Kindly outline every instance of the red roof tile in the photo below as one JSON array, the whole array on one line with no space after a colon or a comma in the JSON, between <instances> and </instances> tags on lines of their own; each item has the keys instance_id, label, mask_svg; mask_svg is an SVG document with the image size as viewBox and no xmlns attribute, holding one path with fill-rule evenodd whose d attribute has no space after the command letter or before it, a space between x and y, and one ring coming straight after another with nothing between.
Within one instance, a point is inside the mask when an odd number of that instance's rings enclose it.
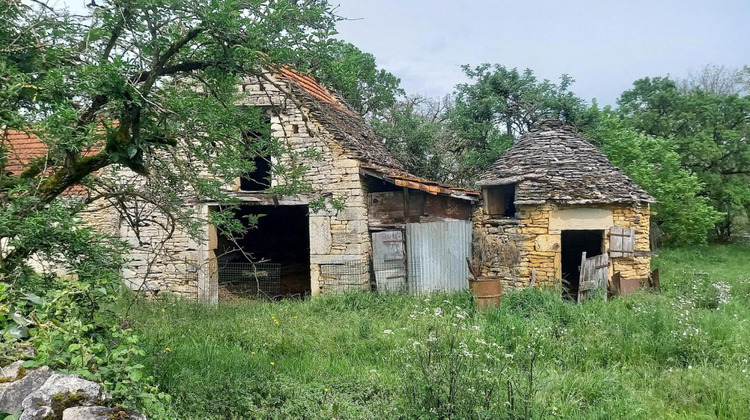
<instances>
[{"instance_id":1,"label":"red roof tile","mask_svg":"<svg viewBox=\"0 0 750 420\"><path fill-rule=\"evenodd\" d=\"M47 147L39 138L35 136L22 131L14 130L4 130L0 138L0 142L9 147L6 156L8 160L5 170L18 176L28 165L32 159L45 156L47 153Z\"/></svg>"},{"instance_id":2,"label":"red roof tile","mask_svg":"<svg viewBox=\"0 0 750 420\"><path fill-rule=\"evenodd\" d=\"M35 135L19 130L4 130L0 132L0 144L4 144L7 148L6 154L7 160L5 171L17 176L21 174L28 166L33 159L40 158L44 158L48 152L48 147ZM63 195L77 195L86 193L85 187L79 186L73 186L67 190ZM97 147L84 151L84 155L98 152L102 148Z\"/></svg>"}]
</instances>

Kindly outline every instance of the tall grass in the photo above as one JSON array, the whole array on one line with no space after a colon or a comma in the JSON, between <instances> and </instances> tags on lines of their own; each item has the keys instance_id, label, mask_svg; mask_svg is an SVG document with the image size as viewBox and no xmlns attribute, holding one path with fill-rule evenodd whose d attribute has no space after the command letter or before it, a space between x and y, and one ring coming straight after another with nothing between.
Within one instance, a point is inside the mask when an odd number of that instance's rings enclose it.
<instances>
[{"instance_id":1,"label":"tall grass","mask_svg":"<svg viewBox=\"0 0 750 420\"><path fill-rule=\"evenodd\" d=\"M306 301L221 305L215 308L173 300L139 303L131 311L134 324L149 345L148 363L161 389L173 395L172 418L186 419L307 418L501 418L750 419L750 247L735 246L665 250L653 263L662 270L662 295L644 293L607 302L593 300L580 305L565 303L552 291L525 290L505 293L501 307L486 314L475 312L469 294L437 295L421 298L399 295L358 294L323 297Z\"/></svg>"}]
</instances>

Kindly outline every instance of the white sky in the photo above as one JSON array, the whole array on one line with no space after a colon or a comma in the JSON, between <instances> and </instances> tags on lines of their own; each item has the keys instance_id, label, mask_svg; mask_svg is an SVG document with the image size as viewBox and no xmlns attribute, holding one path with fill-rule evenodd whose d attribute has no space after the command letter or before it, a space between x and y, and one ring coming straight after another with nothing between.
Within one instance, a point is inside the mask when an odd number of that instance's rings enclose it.
<instances>
[{"instance_id":1,"label":"white sky","mask_svg":"<svg viewBox=\"0 0 750 420\"><path fill-rule=\"evenodd\" d=\"M375 55L379 65L401 78L403 87L410 93L422 93L434 96L451 92L456 84L465 81L459 66L463 64L499 63L508 67L531 68L539 77L556 80L565 72L576 80L571 89L586 100L597 98L601 104L613 104L622 91L629 88L636 79L647 76L667 76L682 77L709 64L737 67L750 64L750 0L525 0L505 1L479 0L330 0L339 5L338 14L354 20L339 23L340 37Z\"/></svg>"},{"instance_id":2,"label":"white sky","mask_svg":"<svg viewBox=\"0 0 750 420\"><path fill-rule=\"evenodd\" d=\"M629 88L636 79L647 76L667 76L682 77L709 64L737 67L750 64L750 0L502 0L328 0L334 5L339 5L336 13L351 20L338 23L339 37L376 56L379 66L398 76L407 92L439 96L452 92L455 85L465 81L460 64L500 63L508 67L531 68L540 77L556 81L563 72L569 74L577 81L571 89L586 100L597 98L602 105L613 104L622 91ZM88 0L57 0L77 11Z\"/></svg>"}]
</instances>

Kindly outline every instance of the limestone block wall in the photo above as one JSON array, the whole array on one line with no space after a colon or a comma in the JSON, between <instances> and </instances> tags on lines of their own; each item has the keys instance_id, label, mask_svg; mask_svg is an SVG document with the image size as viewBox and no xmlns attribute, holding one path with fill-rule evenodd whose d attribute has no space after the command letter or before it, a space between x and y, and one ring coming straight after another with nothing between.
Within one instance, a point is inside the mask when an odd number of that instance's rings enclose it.
<instances>
[{"instance_id":1,"label":"limestone block wall","mask_svg":"<svg viewBox=\"0 0 750 420\"><path fill-rule=\"evenodd\" d=\"M615 258L611 259L612 263L613 272L619 271L624 279L638 279L642 280L648 278L651 269L650 266L650 208L647 204L629 207L622 206L612 207L615 225L635 229L635 242L634 247L635 253L634 257L624 258Z\"/></svg>"},{"instance_id":2,"label":"limestone block wall","mask_svg":"<svg viewBox=\"0 0 750 420\"><path fill-rule=\"evenodd\" d=\"M131 251L128 256L128 263L122 268L122 278L126 285L132 289L152 295L156 295L162 292L167 292L193 300L198 298L198 271L207 269L199 261L198 250L200 245L185 229L178 227L170 234L160 226L152 223L138 227L138 234L126 223L120 223L119 237L130 245Z\"/></svg>"},{"instance_id":3,"label":"limestone block wall","mask_svg":"<svg viewBox=\"0 0 750 420\"><path fill-rule=\"evenodd\" d=\"M493 219L485 214L481 207L476 209L474 216L475 260L480 263L482 275L502 277L505 287L515 288L528 286L534 271L537 286L559 287L562 275L561 264L561 231L566 230L604 230L603 251L609 250L609 227L618 226L635 229L635 255L631 257L610 258L610 275L619 271L624 278L646 279L650 271L649 205L627 204L585 205L559 205L551 203L537 205L521 205L517 207L517 219ZM513 254L510 250L518 252Z\"/></svg>"},{"instance_id":4,"label":"limestone block wall","mask_svg":"<svg viewBox=\"0 0 750 420\"><path fill-rule=\"evenodd\" d=\"M270 111L272 135L284 143L288 150L274 162L289 168L304 167L303 181L310 185L310 193L295 197L294 204L309 204L322 197L329 203L325 208L317 210L311 209L309 216L311 289L313 294L348 289L369 287L369 270L356 271L369 259L371 251L367 220L366 194L360 176L360 161L348 151L344 149L324 127L311 118L307 109L285 93L285 83L271 78L271 82L259 79L248 80L239 88L242 92L241 105L262 107ZM89 223L101 231L117 235L131 245L130 261L122 271L123 279L131 289L157 293L167 291L187 298L215 302L218 297L218 279L210 235L211 226L207 226L204 237L197 240L178 228L168 239L165 231L156 224L139 227L140 242L133 230L112 211L102 210L88 214ZM193 204L197 217L206 218L210 203ZM282 175L273 176L271 184L275 186L290 182ZM338 211L331 206L330 202L341 202L345 207ZM238 191L238 185L226 185L227 191ZM192 198L185 196L186 204Z\"/></svg>"},{"instance_id":5,"label":"limestone block wall","mask_svg":"<svg viewBox=\"0 0 750 420\"><path fill-rule=\"evenodd\" d=\"M271 135L281 140L289 151L278 158L278 164L288 168L304 166L305 170L303 179L310 187L310 193L302 197L303 201L312 202L322 197L326 200L326 208L311 211L309 217L310 239L310 263L311 287L313 295L341 290L369 287L369 270L360 270L363 263L369 260L371 249L367 220L366 194L360 176L360 161L347 150L320 124L310 116L308 109L287 94L285 82L268 75L268 80L253 78L242 86L243 96L241 103L248 106L259 106L268 109L271 115ZM289 181L282 176L275 176L272 180L272 186L284 185ZM345 207L340 210L333 209L332 202L342 203Z\"/></svg>"},{"instance_id":6,"label":"limestone block wall","mask_svg":"<svg viewBox=\"0 0 750 420\"><path fill-rule=\"evenodd\" d=\"M473 235L474 265L480 268L480 272L482 276L502 278L504 287L516 288L522 286L523 282L520 275L523 240L520 221L516 219L494 219L485 213L484 207L480 205L475 208L473 215Z\"/></svg>"}]
</instances>

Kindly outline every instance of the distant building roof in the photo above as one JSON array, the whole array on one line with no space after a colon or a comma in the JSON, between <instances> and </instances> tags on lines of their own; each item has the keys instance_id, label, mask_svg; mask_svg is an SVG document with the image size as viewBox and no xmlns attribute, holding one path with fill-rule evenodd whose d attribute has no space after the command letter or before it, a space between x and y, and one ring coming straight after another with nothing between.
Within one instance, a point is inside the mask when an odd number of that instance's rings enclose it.
<instances>
[{"instance_id":1,"label":"distant building roof","mask_svg":"<svg viewBox=\"0 0 750 420\"><path fill-rule=\"evenodd\" d=\"M47 146L37 137L31 134L17 130L2 130L0 133L0 144L4 144L7 148L6 156L7 160L5 168L5 172L9 172L16 176L21 174L28 165L32 159L42 157L47 154Z\"/></svg>"},{"instance_id":2,"label":"distant building roof","mask_svg":"<svg viewBox=\"0 0 750 420\"><path fill-rule=\"evenodd\" d=\"M517 204L539 204L549 200L572 204L595 203L655 202L654 198L633 181L621 170L612 165L605 155L570 127L557 120L548 120L541 123L539 127L523 136L494 163L493 167L480 177L479 186L489 186L519 183L515 199Z\"/></svg>"}]
</instances>

